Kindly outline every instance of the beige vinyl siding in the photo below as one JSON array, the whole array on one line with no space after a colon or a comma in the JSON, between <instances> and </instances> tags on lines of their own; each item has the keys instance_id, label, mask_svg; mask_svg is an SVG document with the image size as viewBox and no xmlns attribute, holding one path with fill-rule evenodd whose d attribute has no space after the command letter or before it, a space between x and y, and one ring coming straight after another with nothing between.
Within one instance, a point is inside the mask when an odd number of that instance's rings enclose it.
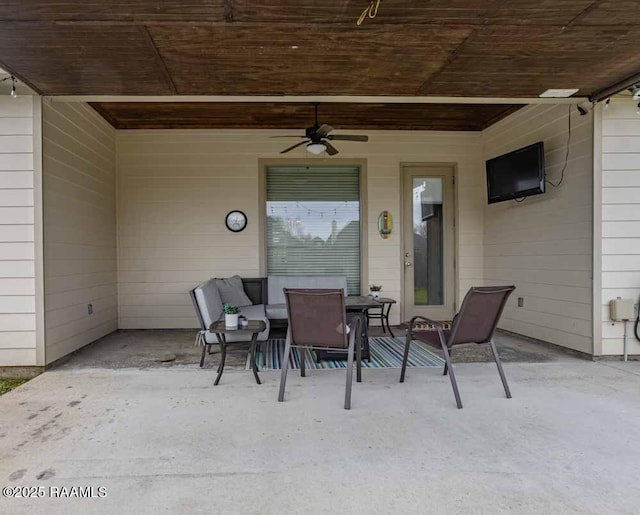
<instances>
[{"instance_id":1,"label":"beige vinyl siding","mask_svg":"<svg viewBox=\"0 0 640 515\"><path fill-rule=\"evenodd\" d=\"M84 103L45 102L43 109L44 250L45 264L45 321L46 361L49 363L117 329L117 282L115 188L115 130ZM91 302L94 313L89 316L87 306Z\"/></svg>"},{"instance_id":2,"label":"beige vinyl siding","mask_svg":"<svg viewBox=\"0 0 640 515\"><path fill-rule=\"evenodd\" d=\"M593 115L581 116L572 105L572 132L568 162L563 183L556 189L547 184L546 194L530 197L520 203L509 201L485 206L484 215L484 278L487 285L515 284L517 288L505 309L500 325L504 329L587 353L592 353L592 245ZM484 131L484 160L488 159L539 141L544 141L547 179L557 183L564 163L568 134L568 105L537 105L526 107ZM517 297L524 297L524 307L517 307Z\"/></svg>"},{"instance_id":3,"label":"beige vinyl siding","mask_svg":"<svg viewBox=\"0 0 640 515\"><path fill-rule=\"evenodd\" d=\"M0 366L31 366L42 365L37 336L37 271L38 265L36 239L36 217L37 177L39 170L38 144L40 117L40 98L25 95L14 99L4 95L0 99Z\"/></svg>"},{"instance_id":4,"label":"beige vinyl siding","mask_svg":"<svg viewBox=\"0 0 640 515\"><path fill-rule=\"evenodd\" d=\"M213 131L160 130L156 131L118 131L119 328L150 328L197 327L197 322L187 292L199 282L213 276L239 275L249 277L260 276L259 161L273 159L282 164L282 156L278 153L290 141L283 139L270 139L272 135L290 134L291 131L259 131L221 130ZM400 163L455 163L458 176L458 207L457 214L459 273L458 291L464 293L470 285L482 283L482 226L484 182L481 163L480 133L367 131L371 140L366 144L339 142L340 159L365 160L367 190L364 222L367 229L368 276L362 284L366 292L367 282L382 283L384 296L401 299ZM226 230L223 218L233 209L243 210L248 215L248 226L242 233L234 234ZM378 236L377 223L379 212L389 209L394 219L394 229L389 240ZM293 159L309 158L310 162L332 164L330 159L312 158L301 149L288 155ZM398 306L391 311L391 323L399 323Z\"/></svg>"},{"instance_id":5,"label":"beige vinyl siding","mask_svg":"<svg viewBox=\"0 0 640 515\"><path fill-rule=\"evenodd\" d=\"M612 323L609 319L609 300L619 297L633 299L637 303L640 296L640 117L636 112L636 104L628 94L613 97L608 109L602 110L602 181L601 196L602 200L601 247L601 272L602 292L601 297L602 355L621 355L623 350L624 323ZM633 336L633 324L629 322L629 354L640 354L640 344Z\"/></svg>"}]
</instances>

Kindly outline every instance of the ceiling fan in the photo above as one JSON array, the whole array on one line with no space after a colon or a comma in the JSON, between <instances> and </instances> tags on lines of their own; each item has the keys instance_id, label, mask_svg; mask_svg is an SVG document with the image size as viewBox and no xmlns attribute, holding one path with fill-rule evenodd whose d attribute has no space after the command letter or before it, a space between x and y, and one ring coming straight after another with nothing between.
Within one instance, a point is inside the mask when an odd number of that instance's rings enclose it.
<instances>
[{"instance_id":1,"label":"ceiling fan","mask_svg":"<svg viewBox=\"0 0 640 515\"><path fill-rule=\"evenodd\" d=\"M315 115L315 120L314 125L305 129L305 136L273 136L276 137L290 137L303 138L303 141L285 149L279 153L283 154L303 145L306 145L306 150L313 154L320 154L326 151L329 156L337 155L338 151L330 142L338 140L347 141L368 142L368 136L364 135L335 135L329 134L335 129L327 124L318 125L318 103L314 103Z\"/></svg>"}]
</instances>

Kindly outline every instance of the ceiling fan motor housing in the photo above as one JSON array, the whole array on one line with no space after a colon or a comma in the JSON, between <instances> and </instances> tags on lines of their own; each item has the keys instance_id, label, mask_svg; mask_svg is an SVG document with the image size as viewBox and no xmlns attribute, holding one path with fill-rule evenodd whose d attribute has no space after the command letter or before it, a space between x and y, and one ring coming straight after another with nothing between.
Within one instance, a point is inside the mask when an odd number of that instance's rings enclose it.
<instances>
[{"instance_id":1,"label":"ceiling fan motor housing","mask_svg":"<svg viewBox=\"0 0 640 515\"><path fill-rule=\"evenodd\" d=\"M305 133L307 138L311 139L313 141L319 141L321 138L318 136L317 131L319 127L317 125L310 127L306 128Z\"/></svg>"}]
</instances>

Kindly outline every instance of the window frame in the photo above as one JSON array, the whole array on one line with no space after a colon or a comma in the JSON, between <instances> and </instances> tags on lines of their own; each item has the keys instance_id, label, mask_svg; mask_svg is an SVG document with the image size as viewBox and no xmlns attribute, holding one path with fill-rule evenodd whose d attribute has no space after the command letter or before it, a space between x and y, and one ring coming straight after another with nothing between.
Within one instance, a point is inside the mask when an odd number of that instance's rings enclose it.
<instances>
[{"instance_id":1,"label":"window frame","mask_svg":"<svg viewBox=\"0 0 640 515\"><path fill-rule=\"evenodd\" d=\"M367 214L368 210L366 160L358 159L316 158L312 159L259 159L259 193L258 197L259 205L259 272L261 277L267 277L267 252L266 221L267 217L266 208L266 184L267 168L289 166L293 167L306 166L351 166L359 168L359 186L360 204L359 208L360 226L360 295L364 295L368 289L368 231Z\"/></svg>"}]
</instances>

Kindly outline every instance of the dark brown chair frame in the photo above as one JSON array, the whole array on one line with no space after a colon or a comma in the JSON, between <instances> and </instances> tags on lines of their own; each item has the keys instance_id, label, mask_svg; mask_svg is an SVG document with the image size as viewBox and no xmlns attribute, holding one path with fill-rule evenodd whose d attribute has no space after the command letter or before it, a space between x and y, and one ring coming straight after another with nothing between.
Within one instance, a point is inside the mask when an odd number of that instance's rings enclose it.
<instances>
[{"instance_id":1,"label":"dark brown chair frame","mask_svg":"<svg viewBox=\"0 0 640 515\"><path fill-rule=\"evenodd\" d=\"M445 359L444 375L449 375L458 409L463 408L451 361L451 354L453 345L465 343L489 344L505 391L506 397L511 398L510 390L494 342L494 334L508 298L515 289L515 286L491 286L489 287L473 287L467 292L460 309L453 322L450 330L445 329L442 322L432 320L422 316L416 316L411 319L407 332L400 381L404 383L410 344L413 339L434 345L434 342L423 332L415 330L416 322L422 320L434 326L437 330L439 340ZM468 308L476 296L502 296L494 311L486 315L493 318L484 335L479 335L477 340L473 340L467 337L458 337L460 333L469 332Z\"/></svg>"},{"instance_id":2,"label":"dark brown chair frame","mask_svg":"<svg viewBox=\"0 0 640 515\"><path fill-rule=\"evenodd\" d=\"M346 325L346 314L343 289L294 289L284 288L287 306L288 322L288 327L285 347L281 363L282 372L278 398L279 403L283 401L284 397L289 360L292 346L300 349L300 369L301 377L306 377L305 358L306 349L339 350L347 350L347 372L344 409L350 409L351 403L351 394L353 378L354 347L357 373L357 382L361 382L361 345L355 345L355 341L360 342L361 321L360 317L354 317L350 325ZM292 318L291 309L291 299L296 296L305 296L309 298L317 297L325 300L330 297L335 298L335 302L339 304L340 313L342 314L341 327L350 329L342 333L343 341L341 346L330 345L320 340L313 343L296 343L296 327L299 322ZM313 321L324 327L328 323L323 318L319 317Z\"/></svg>"}]
</instances>

